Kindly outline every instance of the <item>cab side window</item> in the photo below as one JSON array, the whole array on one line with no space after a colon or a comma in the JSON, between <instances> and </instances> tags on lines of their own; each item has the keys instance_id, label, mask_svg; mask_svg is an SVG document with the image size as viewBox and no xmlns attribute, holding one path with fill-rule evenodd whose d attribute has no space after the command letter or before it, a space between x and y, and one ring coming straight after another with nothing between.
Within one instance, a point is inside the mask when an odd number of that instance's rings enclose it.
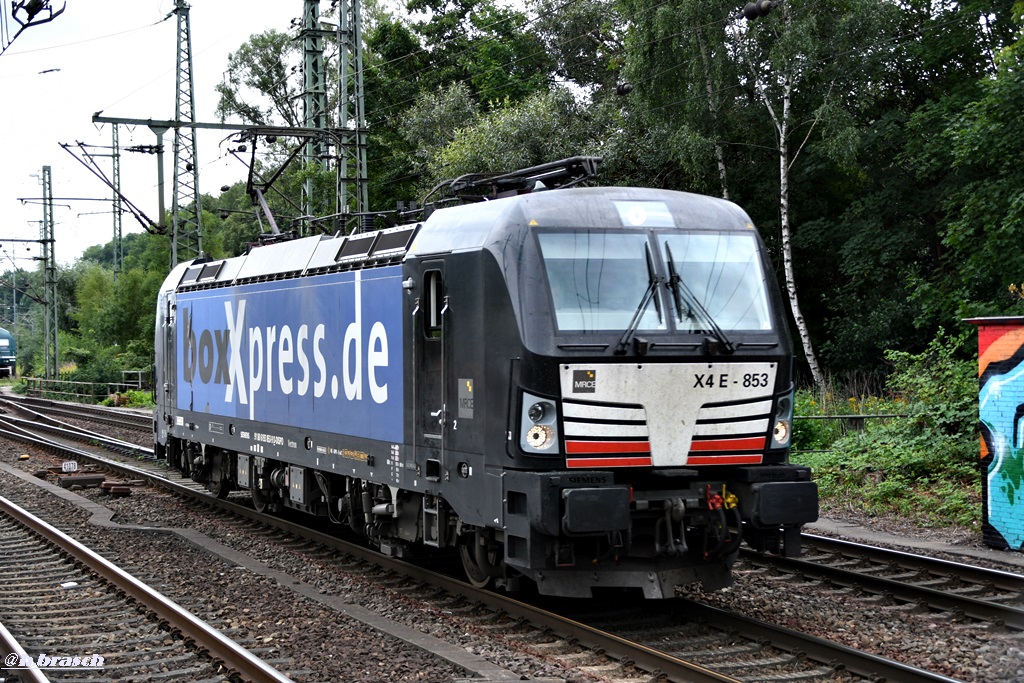
<instances>
[{"instance_id":1,"label":"cab side window","mask_svg":"<svg viewBox=\"0 0 1024 683\"><path fill-rule=\"evenodd\" d=\"M425 307L424 324L424 334L429 339L440 339L442 334L442 313L444 302L442 273L438 270L426 271L424 278Z\"/></svg>"}]
</instances>

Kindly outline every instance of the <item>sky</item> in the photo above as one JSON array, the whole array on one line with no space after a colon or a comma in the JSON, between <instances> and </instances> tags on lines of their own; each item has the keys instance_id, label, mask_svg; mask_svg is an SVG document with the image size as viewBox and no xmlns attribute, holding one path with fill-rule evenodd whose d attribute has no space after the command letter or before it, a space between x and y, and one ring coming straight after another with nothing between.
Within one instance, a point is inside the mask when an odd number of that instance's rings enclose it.
<instances>
[{"instance_id":1,"label":"sky","mask_svg":"<svg viewBox=\"0 0 1024 683\"><path fill-rule=\"evenodd\" d=\"M113 237L112 192L59 144L111 146L111 125L91 123L94 113L123 118L169 120L175 117L177 18L163 19L175 8L174 0L134 0L119 3L67 0L64 12L51 21L25 30L0 57L0 273L11 268L12 261L23 269L34 269L42 247L37 243L15 243L14 239L39 240L42 217L42 166L50 166L54 201L55 253L58 264L71 265L89 246L108 243ZM221 81L229 56L252 35L272 28L285 32L302 14L303 0L194 0L190 1L195 121L216 122L217 84ZM148 127L119 126L122 193L152 219L159 217L156 155L125 152L130 145L154 145L157 139ZM197 130L200 192L217 196L220 186L246 179L246 168L227 153L226 131ZM165 205L170 211L173 172L172 131L165 133ZM127 212L122 217L122 233L141 232L143 227ZM98 160L109 177L111 159ZM0 0L4 12L10 13L11 0ZM66 0L50 0L57 10ZM94 153L109 154L110 149L93 149ZM331 5L322 0L321 13Z\"/></svg>"}]
</instances>

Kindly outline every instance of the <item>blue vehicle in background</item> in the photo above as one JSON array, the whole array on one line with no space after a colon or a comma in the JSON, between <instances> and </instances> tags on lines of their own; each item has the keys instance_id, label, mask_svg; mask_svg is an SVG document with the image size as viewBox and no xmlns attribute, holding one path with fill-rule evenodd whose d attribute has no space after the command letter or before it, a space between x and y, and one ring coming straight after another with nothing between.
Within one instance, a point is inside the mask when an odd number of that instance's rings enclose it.
<instances>
[{"instance_id":1,"label":"blue vehicle in background","mask_svg":"<svg viewBox=\"0 0 1024 683\"><path fill-rule=\"evenodd\" d=\"M14 377L16 370L16 341L14 336L6 329L0 328L0 376Z\"/></svg>"}]
</instances>

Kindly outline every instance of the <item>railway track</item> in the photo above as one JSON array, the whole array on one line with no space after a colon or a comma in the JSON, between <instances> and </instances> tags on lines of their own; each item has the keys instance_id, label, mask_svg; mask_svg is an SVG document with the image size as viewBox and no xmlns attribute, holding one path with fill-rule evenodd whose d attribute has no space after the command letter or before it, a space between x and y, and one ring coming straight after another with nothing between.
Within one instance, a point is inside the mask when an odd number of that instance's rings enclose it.
<instances>
[{"instance_id":1,"label":"railway track","mask_svg":"<svg viewBox=\"0 0 1024 683\"><path fill-rule=\"evenodd\" d=\"M514 629L527 624L525 638L537 644L537 632L546 634L547 643L538 646L560 657L581 647L610 659L608 666L625 671L639 669L675 681L746 681L790 679L832 681L841 669L848 680L943 681L953 680L840 645L679 598L651 609L651 603L644 603L641 614L636 606L609 613L583 610L561 603L545 609L543 603L529 604L493 593L480 592L460 580L383 556L376 552L277 518L267 518L244 505L217 499L170 471L160 468L146 473L147 479L231 512L243 524L269 525L362 562L372 563L413 581L416 587L405 589L428 593L441 592L457 602L468 601L491 613L487 619ZM110 458L95 454L87 456L131 477L141 476L137 462L115 462ZM60 429L62 437L70 439L64 428L45 424L46 429ZM17 428L24 439L29 427L21 423ZM236 533L259 533L249 527Z\"/></svg>"},{"instance_id":2,"label":"railway track","mask_svg":"<svg viewBox=\"0 0 1024 683\"><path fill-rule=\"evenodd\" d=\"M790 559L744 552L744 560L750 567L791 575L794 579L824 582L833 587L847 588L877 596L881 602L915 605L922 609L946 612L952 620L971 619L997 628L1002 627L1024 632L1024 576L878 547L804 534L804 552L800 559Z\"/></svg>"},{"instance_id":3,"label":"railway track","mask_svg":"<svg viewBox=\"0 0 1024 683\"><path fill-rule=\"evenodd\" d=\"M3 401L9 405L14 405L35 409L39 412L54 416L59 416L76 419L82 419L97 423L135 430L144 433L152 434L153 427L152 416L147 414L141 414L99 406L84 404L70 404L46 399L7 395Z\"/></svg>"},{"instance_id":4,"label":"railway track","mask_svg":"<svg viewBox=\"0 0 1024 683\"><path fill-rule=\"evenodd\" d=\"M0 417L0 434L12 440L33 445L61 456L86 463L86 467L106 469L128 480L140 480L163 485L174 485L201 495L206 492L205 487L181 475L156 459L151 448L107 436L57 419L52 416L54 407L61 408L59 415L66 412L61 405L51 406L49 401L29 407L20 400L14 401L4 398L0 403L7 409ZM93 419L86 413L74 416L79 422ZM109 425L113 422L105 418L101 424Z\"/></svg>"},{"instance_id":5,"label":"railway track","mask_svg":"<svg viewBox=\"0 0 1024 683\"><path fill-rule=\"evenodd\" d=\"M0 497L0 573L6 578L0 585L0 614L12 643L5 664L7 670L26 680L100 681L151 676L201 681L245 680L280 683L289 679L228 638L84 545L7 499Z\"/></svg>"}]
</instances>

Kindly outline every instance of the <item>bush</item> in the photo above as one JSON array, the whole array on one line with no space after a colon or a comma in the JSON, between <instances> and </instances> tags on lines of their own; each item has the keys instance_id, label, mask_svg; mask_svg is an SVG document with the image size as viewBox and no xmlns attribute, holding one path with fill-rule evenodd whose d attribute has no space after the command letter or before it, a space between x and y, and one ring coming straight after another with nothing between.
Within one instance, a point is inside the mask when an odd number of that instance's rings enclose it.
<instances>
[{"instance_id":1,"label":"bush","mask_svg":"<svg viewBox=\"0 0 1024 683\"><path fill-rule=\"evenodd\" d=\"M841 436L839 420L821 419L794 419L791 445L794 450L807 451L827 450ZM795 395L794 414L797 418L811 418L829 415L833 408L830 402L831 392L819 392L807 390L798 390Z\"/></svg>"},{"instance_id":2,"label":"bush","mask_svg":"<svg viewBox=\"0 0 1024 683\"><path fill-rule=\"evenodd\" d=\"M134 390L128 390L126 393L127 400L126 407L137 408L151 408L155 407L155 403L153 402L151 392Z\"/></svg>"},{"instance_id":3,"label":"bush","mask_svg":"<svg viewBox=\"0 0 1024 683\"><path fill-rule=\"evenodd\" d=\"M151 393L146 391L129 390L121 394L112 395L101 401L100 405L111 407L123 407L130 408L151 409L155 407Z\"/></svg>"},{"instance_id":4,"label":"bush","mask_svg":"<svg viewBox=\"0 0 1024 683\"><path fill-rule=\"evenodd\" d=\"M975 361L960 360L968 336L952 337L941 331L921 355L892 350L885 354L893 369L886 384L893 404L909 417L867 422L864 432L842 436L832 443L830 452L798 455L793 458L812 467L823 498L837 504L854 503L870 514L896 514L910 517L925 525L977 524L981 517L980 477L978 471L978 388Z\"/></svg>"},{"instance_id":5,"label":"bush","mask_svg":"<svg viewBox=\"0 0 1024 683\"><path fill-rule=\"evenodd\" d=\"M69 342L62 353L62 358L68 362L66 369L62 368L59 378L72 381L97 383L102 384L122 382L122 371L131 370L143 370L147 375L151 368L151 358L144 355L145 350L135 343L129 343L125 349L117 346L109 347L101 347L81 339L69 336Z\"/></svg>"},{"instance_id":6,"label":"bush","mask_svg":"<svg viewBox=\"0 0 1024 683\"><path fill-rule=\"evenodd\" d=\"M836 397L843 394L838 390L831 388L820 390L797 390L795 397L792 445L793 451L815 451L830 450L836 442L849 433L851 422L840 418L844 416L891 414L905 412L899 401L887 400L863 393L864 387L851 383L847 390L859 393L842 400Z\"/></svg>"}]
</instances>

